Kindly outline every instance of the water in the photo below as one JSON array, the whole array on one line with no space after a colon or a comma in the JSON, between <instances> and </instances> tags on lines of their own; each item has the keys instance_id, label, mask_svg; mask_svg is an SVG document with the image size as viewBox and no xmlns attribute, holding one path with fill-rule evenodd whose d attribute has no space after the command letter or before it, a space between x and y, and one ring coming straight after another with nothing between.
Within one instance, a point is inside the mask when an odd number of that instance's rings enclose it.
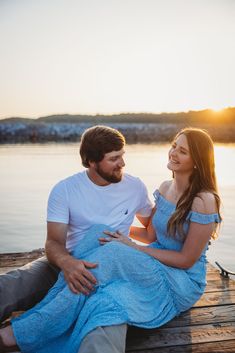
<instances>
[{"instance_id":1,"label":"water","mask_svg":"<svg viewBox=\"0 0 235 353\"><path fill-rule=\"evenodd\" d=\"M48 195L53 185L59 180L77 172L83 170L78 151L78 144L41 144L36 145L0 145L0 253L9 252L27 251L37 248L44 247L46 232L46 208ZM235 171L232 167L232 163L235 159L235 144L217 144L215 148L217 177L223 204L223 222L219 238L210 247L208 258L212 263L217 260L234 271L235 267L234 253L235 247L234 227L235 191ZM138 176L144 181L152 199L152 193L160 184L164 180L169 179L171 175L166 167L169 144L143 145L126 145L126 172Z\"/></svg>"}]
</instances>

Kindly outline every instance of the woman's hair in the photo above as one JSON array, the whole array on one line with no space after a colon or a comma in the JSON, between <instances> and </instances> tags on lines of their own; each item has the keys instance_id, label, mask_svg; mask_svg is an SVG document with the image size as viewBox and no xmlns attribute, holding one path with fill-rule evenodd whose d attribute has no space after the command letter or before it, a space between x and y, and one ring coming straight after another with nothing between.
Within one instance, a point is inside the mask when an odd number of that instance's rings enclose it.
<instances>
[{"instance_id":1,"label":"woman's hair","mask_svg":"<svg viewBox=\"0 0 235 353\"><path fill-rule=\"evenodd\" d=\"M168 222L167 230L169 235L175 237L177 233L183 238L185 238L183 227L183 225L191 209L193 201L196 196L200 197L199 192L209 192L214 195L219 216L220 205L221 201L218 192L215 172L214 149L213 142L210 136L205 130L194 128L184 128L175 136L174 140L178 138L182 134L186 136L189 147L189 151L194 164L194 168L189 180L189 186L182 195L177 203L175 212L173 213Z\"/></svg>"},{"instance_id":2,"label":"woman's hair","mask_svg":"<svg viewBox=\"0 0 235 353\"><path fill-rule=\"evenodd\" d=\"M122 149L125 145L125 139L123 135L117 130L107 126L97 125L86 130L83 134L81 139L80 150L80 154L82 161L83 167L89 168L91 162L99 162L103 159L105 154L114 151L118 151Z\"/></svg>"}]
</instances>

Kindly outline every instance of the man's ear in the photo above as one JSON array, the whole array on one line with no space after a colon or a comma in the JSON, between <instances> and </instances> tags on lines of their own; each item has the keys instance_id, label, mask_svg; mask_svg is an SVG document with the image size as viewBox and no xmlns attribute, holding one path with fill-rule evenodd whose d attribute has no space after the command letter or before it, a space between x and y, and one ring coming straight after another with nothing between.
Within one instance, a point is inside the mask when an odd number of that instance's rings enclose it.
<instances>
[{"instance_id":1,"label":"man's ear","mask_svg":"<svg viewBox=\"0 0 235 353\"><path fill-rule=\"evenodd\" d=\"M89 166L90 169L90 167L93 168L96 166L96 162L92 161L89 161L87 162Z\"/></svg>"}]
</instances>

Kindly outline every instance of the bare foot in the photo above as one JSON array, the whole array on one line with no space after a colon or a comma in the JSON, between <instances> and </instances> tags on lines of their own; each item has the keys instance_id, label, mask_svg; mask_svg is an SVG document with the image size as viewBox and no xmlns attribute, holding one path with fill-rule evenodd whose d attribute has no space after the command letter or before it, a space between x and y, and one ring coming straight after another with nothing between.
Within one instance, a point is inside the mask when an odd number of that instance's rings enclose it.
<instances>
[{"instance_id":1,"label":"bare foot","mask_svg":"<svg viewBox=\"0 0 235 353\"><path fill-rule=\"evenodd\" d=\"M4 344L5 345L11 347L16 345L16 341L15 338L11 325L1 329L0 330L0 335Z\"/></svg>"}]
</instances>

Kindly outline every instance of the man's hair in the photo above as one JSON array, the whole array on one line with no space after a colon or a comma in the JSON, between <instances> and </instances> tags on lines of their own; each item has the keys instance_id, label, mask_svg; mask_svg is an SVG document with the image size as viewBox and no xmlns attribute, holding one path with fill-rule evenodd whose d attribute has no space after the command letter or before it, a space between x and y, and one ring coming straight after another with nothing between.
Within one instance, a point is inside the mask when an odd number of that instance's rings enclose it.
<instances>
[{"instance_id":1,"label":"man's hair","mask_svg":"<svg viewBox=\"0 0 235 353\"><path fill-rule=\"evenodd\" d=\"M89 168L91 162L99 162L103 159L105 154L114 151L118 151L122 149L125 145L125 139L123 135L117 130L107 126L98 125L90 128L86 130L83 134L81 138L80 150L80 154L82 161L83 167Z\"/></svg>"}]
</instances>

